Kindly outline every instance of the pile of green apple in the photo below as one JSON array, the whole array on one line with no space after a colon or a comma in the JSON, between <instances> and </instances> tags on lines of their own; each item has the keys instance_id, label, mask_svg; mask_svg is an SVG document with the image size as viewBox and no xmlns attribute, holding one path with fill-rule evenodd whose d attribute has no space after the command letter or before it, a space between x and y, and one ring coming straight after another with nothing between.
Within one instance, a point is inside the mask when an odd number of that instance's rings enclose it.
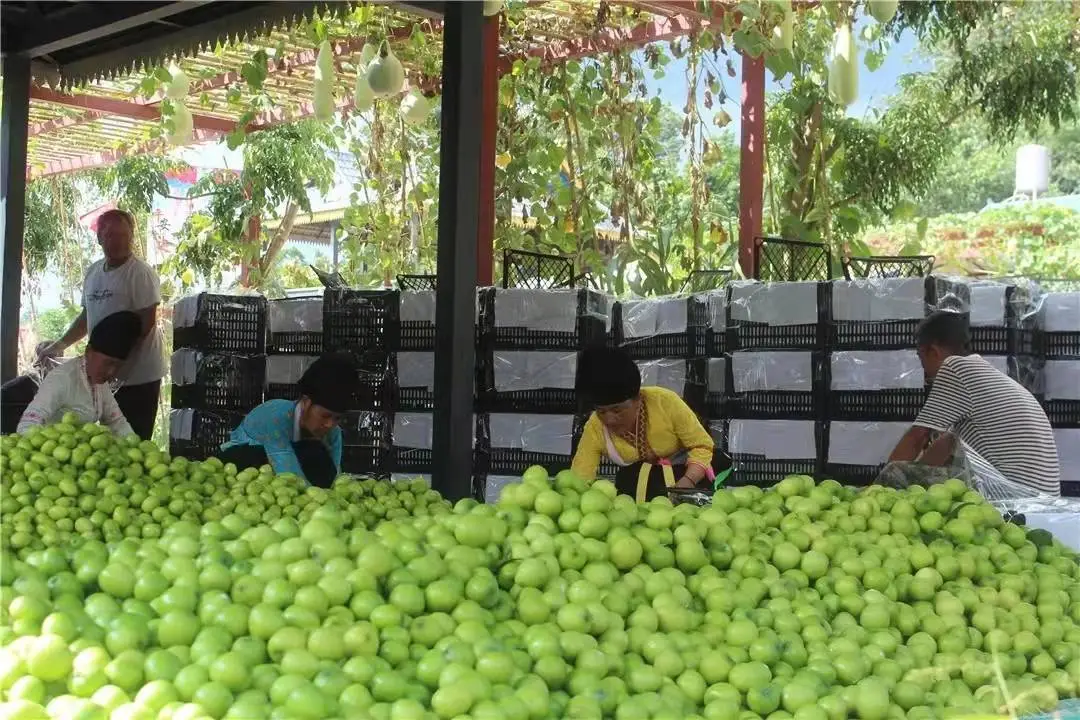
<instances>
[{"instance_id":1,"label":"pile of green apple","mask_svg":"<svg viewBox=\"0 0 1080 720\"><path fill-rule=\"evenodd\" d=\"M283 517L302 518L334 496L346 502L354 521L372 527L383 520L430 512L449 511L449 504L422 482L390 484L373 480L339 480L331 490L309 488L290 475L274 475L268 467L239 471L215 458L193 463L182 457L170 458L155 445L132 435L120 440L99 424L82 424L71 414L60 423L32 429L25 434L0 437L0 474L4 490L0 503L0 544L15 551L66 546L75 537L116 541L125 538L159 538L169 525L180 520L198 523L214 522L232 513L246 521L271 523Z\"/></svg>"},{"instance_id":2,"label":"pile of green apple","mask_svg":"<svg viewBox=\"0 0 1080 720\"><path fill-rule=\"evenodd\" d=\"M383 720L694 719L842 720L935 719L967 714L1017 714L1056 707L1062 698L1077 696L1080 679L1080 568L1077 557L1048 535L1010 524L959 480L925 489L849 488L792 475L768 490L742 486L720 493L704 508L657 499L639 506L604 480L587 486L567 471L554 478L534 467L493 506L463 500L446 512L438 502L408 503L386 483L367 480L278 500L276 478L238 474L219 489L211 464L177 466L162 456L163 477L206 476L177 493L188 506L174 508L159 534L125 532L105 541L70 529L71 542L39 549L5 547L0 555L0 720L47 718L70 720L316 720L360 718ZM70 459L48 469L33 453L20 459L65 476ZM121 469L115 485L144 482ZM195 497L207 482L218 500Z\"/></svg>"}]
</instances>

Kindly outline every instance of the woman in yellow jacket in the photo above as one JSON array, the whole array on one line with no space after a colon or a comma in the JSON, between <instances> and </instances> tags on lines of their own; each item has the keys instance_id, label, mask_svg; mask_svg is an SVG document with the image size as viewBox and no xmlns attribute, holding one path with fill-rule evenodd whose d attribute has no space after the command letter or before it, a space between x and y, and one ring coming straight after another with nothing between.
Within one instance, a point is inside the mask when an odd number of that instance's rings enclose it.
<instances>
[{"instance_id":1,"label":"woman in yellow jacket","mask_svg":"<svg viewBox=\"0 0 1080 720\"><path fill-rule=\"evenodd\" d=\"M640 370L628 354L621 350L609 348L591 348L580 354L575 390L594 411L586 424L572 463L572 470L582 479L590 481L595 478L602 458L606 457L619 468L615 480L619 492L633 496L642 501L666 492L672 486L680 488L711 487L717 474L729 472L730 460L721 452L716 451L714 441L692 410L676 393L662 387L641 387Z\"/></svg>"}]
</instances>

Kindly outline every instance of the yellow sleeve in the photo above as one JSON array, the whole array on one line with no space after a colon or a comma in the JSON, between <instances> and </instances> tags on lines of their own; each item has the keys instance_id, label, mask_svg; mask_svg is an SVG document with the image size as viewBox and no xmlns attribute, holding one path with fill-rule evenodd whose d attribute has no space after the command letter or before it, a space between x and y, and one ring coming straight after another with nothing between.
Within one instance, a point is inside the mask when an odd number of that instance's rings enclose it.
<instances>
[{"instance_id":1,"label":"yellow sleeve","mask_svg":"<svg viewBox=\"0 0 1080 720\"><path fill-rule=\"evenodd\" d=\"M680 396L673 392L668 391L663 394L663 404L682 447L688 454L688 462L697 464L705 468L710 468L715 445L713 438L703 426L696 415Z\"/></svg>"},{"instance_id":2,"label":"yellow sleeve","mask_svg":"<svg viewBox=\"0 0 1080 720\"><path fill-rule=\"evenodd\" d=\"M572 471L581 479L587 482L592 482L596 477L601 459L605 450L601 432L599 428L599 421L594 413L587 422L584 429L575 454L572 461Z\"/></svg>"}]
</instances>

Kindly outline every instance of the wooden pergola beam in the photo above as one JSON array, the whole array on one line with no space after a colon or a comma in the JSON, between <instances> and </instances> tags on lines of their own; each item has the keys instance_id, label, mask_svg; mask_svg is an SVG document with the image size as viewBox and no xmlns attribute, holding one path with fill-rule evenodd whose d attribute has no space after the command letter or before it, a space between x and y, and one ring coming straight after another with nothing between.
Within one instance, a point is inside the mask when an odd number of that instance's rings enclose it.
<instances>
[{"instance_id":1,"label":"wooden pergola beam","mask_svg":"<svg viewBox=\"0 0 1080 720\"><path fill-rule=\"evenodd\" d=\"M109 98L64 93L34 85L31 89L31 99L69 107L84 109L99 114L95 119L99 119L104 116L119 116L137 120L155 122L161 120L161 110L157 106ZM193 125L195 129L222 133L231 131L237 125L232 120L201 114L192 113Z\"/></svg>"}]
</instances>

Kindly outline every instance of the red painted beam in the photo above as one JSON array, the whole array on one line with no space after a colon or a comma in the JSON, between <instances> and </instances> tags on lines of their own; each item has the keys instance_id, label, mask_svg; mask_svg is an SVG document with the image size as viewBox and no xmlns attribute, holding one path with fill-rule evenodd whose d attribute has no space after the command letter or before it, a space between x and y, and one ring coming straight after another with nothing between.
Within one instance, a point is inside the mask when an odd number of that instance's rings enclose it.
<instances>
[{"instance_id":1,"label":"red painted beam","mask_svg":"<svg viewBox=\"0 0 1080 720\"><path fill-rule=\"evenodd\" d=\"M32 86L31 91L31 99L69 107L80 108L97 113L102 117L108 115L124 117L144 121L155 122L161 120L161 109L155 106L122 100L85 95L76 95L59 92L41 86ZM194 129L218 132L229 132L236 127L233 120L192 113Z\"/></svg>"},{"instance_id":2,"label":"red painted beam","mask_svg":"<svg viewBox=\"0 0 1080 720\"><path fill-rule=\"evenodd\" d=\"M493 285L494 258L496 145L498 122L499 75L498 70L499 42L501 14L486 18L483 39L483 75L481 81L481 101L482 105L479 183L479 219L477 241L477 275L476 282L478 287Z\"/></svg>"},{"instance_id":3,"label":"red painted beam","mask_svg":"<svg viewBox=\"0 0 1080 720\"><path fill-rule=\"evenodd\" d=\"M755 238L761 235L763 202L765 134L765 63L762 57L754 58L743 54L742 67L740 190L739 261L745 277L750 278L756 275L754 246Z\"/></svg>"},{"instance_id":4,"label":"red painted beam","mask_svg":"<svg viewBox=\"0 0 1080 720\"><path fill-rule=\"evenodd\" d=\"M607 28L580 40L552 43L542 47L533 48L519 55L500 57L498 65L500 73L509 72L517 59L525 60L538 56L545 65L611 52L617 49L631 49L655 42L665 41L688 35L701 28L707 26L707 22L694 20L679 15L668 18L657 18L632 28Z\"/></svg>"}]
</instances>

